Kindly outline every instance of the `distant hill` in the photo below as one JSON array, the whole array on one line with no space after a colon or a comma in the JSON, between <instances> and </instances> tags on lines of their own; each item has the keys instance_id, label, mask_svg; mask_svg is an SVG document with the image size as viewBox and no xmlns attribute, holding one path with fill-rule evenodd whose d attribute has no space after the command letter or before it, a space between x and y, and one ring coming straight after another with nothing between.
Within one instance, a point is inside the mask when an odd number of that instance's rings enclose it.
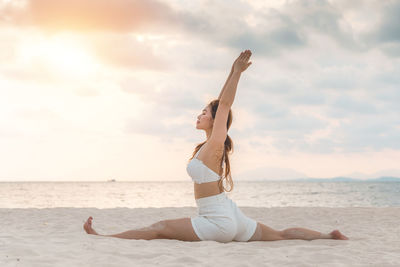
<instances>
[{"instance_id":1,"label":"distant hill","mask_svg":"<svg viewBox=\"0 0 400 267\"><path fill-rule=\"evenodd\" d=\"M400 178L395 177L391 177L390 176L386 177L380 177L375 179L371 179L369 180L380 181L392 181L399 182L400 180Z\"/></svg>"},{"instance_id":2,"label":"distant hill","mask_svg":"<svg viewBox=\"0 0 400 267\"><path fill-rule=\"evenodd\" d=\"M382 177L370 179L358 179L347 177L343 177L325 178L305 178L286 180L287 181L295 181L314 182L400 182L400 178L387 176L388 177Z\"/></svg>"},{"instance_id":3,"label":"distant hill","mask_svg":"<svg viewBox=\"0 0 400 267\"><path fill-rule=\"evenodd\" d=\"M386 182L391 181L396 182L400 182L400 169L389 169L367 174L359 172L348 173L344 173L339 176L335 176L328 178L313 178L304 173L298 171L294 169L289 168L271 167L261 166L248 170L240 172L234 175L234 179L244 181L309 181L322 182L326 181L337 182L361 182L365 181L370 182Z\"/></svg>"}]
</instances>

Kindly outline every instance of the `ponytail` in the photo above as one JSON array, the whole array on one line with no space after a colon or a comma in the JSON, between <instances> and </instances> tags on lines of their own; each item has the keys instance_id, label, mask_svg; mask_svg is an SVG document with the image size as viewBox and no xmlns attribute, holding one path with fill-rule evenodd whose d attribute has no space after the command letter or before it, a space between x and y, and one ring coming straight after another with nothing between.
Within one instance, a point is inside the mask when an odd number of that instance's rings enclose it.
<instances>
[{"instance_id":1,"label":"ponytail","mask_svg":"<svg viewBox=\"0 0 400 267\"><path fill-rule=\"evenodd\" d=\"M225 162L225 172L223 176L219 181L218 185L221 191L231 192L233 189L233 182L231 174L229 156L228 154L231 154L233 150L233 144L232 140L228 134L224 143L224 153L223 155L221 164ZM226 184L229 184L229 190L223 186L223 181L226 180Z\"/></svg>"}]
</instances>

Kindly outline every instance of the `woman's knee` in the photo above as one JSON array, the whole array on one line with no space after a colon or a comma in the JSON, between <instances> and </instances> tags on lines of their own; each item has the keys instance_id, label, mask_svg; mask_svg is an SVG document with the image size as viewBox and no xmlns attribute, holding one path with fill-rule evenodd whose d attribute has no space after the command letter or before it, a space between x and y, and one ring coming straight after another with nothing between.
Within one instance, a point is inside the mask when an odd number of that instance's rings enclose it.
<instances>
[{"instance_id":1,"label":"woman's knee","mask_svg":"<svg viewBox=\"0 0 400 267\"><path fill-rule=\"evenodd\" d=\"M261 241L262 239L262 229L260 223L257 223L257 225L255 231L251 237L248 241Z\"/></svg>"},{"instance_id":2,"label":"woman's knee","mask_svg":"<svg viewBox=\"0 0 400 267\"><path fill-rule=\"evenodd\" d=\"M152 225L153 229L157 234L159 239L174 239L186 241L196 241L201 240L197 236L192 227L192 224L190 218L181 218L179 219L173 219L161 221Z\"/></svg>"},{"instance_id":3,"label":"woman's knee","mask_svg":"<svg viewBox=\"0 0 400 267\"><path fill-rule=\"evenodd\" d=\"M275 230L261 223L257 223L256 231L255 232L249 241L273 241L286 239L283 236L283 231L281 231Z\"/></svg>"},{"instance_id":4,"label":"woman's knee","mask_svg":"<svg viewBox=\"0 0 400 267\"><path fill-rule=\"evenodd\" d=\"M163 236L166 226L166 221L164 220L151 224L150 226L139 229L140 230L146 231L150 231L153 232L154 236L154 238L163 238Z\"/></svg>"}]
</instances>

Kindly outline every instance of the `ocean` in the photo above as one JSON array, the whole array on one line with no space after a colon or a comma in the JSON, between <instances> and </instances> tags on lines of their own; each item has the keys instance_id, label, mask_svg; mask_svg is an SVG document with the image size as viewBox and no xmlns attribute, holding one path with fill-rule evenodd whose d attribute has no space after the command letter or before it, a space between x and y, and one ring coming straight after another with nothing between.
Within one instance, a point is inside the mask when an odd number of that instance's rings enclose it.
<instances>
[{"instance_id":1,"label":"ocean","mask_svg":"<svg viewBox=\"0 0 400 267\"><path fill-rule=\"evenodd\" d=\"M0 208L44 208L67 207L84 208L82 207L107 208L125 207L129 208L166 207L196 207L192 182L118 182L0 182ZM258 207L391 207L400 206L400 182L313 182L235 181L233 192L227 192L228 197L235 201L239 206Z\"/></svg>"}]
</instances>

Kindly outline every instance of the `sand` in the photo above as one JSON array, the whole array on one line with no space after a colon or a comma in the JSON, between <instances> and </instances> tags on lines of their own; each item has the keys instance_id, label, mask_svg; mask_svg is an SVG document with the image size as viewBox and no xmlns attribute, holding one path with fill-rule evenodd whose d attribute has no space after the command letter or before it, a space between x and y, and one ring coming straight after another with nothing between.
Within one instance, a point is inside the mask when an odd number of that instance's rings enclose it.
<instances>
[{"instance_id":1,"label":"sand","mask_svg":"<svg viewBox=\"0 0 400 267\"><path fill-rule=\"evenodd\" d=\"M300 240L241 242L220 243L213 241L187 242L167 239L147 240L131 240L91 235L86 234L81 226L89 216L93 216L93 228L101 234L112 234L147 226L161 220L196 216L197 207L184 207L182 208L138 208L134 209L122 208L107 209L83 208L21 209L0 209L0 266L152 266L156 265L169 266L400 266L400 207L370 208L355 207L350 208L291 207L271 208L240 207L245 214L275 229L280 230L291 227L303 227L327 233L337 228L351 239L347 240L328 240L324 239L308 241Z\"/></svg>"}]
</instances>

